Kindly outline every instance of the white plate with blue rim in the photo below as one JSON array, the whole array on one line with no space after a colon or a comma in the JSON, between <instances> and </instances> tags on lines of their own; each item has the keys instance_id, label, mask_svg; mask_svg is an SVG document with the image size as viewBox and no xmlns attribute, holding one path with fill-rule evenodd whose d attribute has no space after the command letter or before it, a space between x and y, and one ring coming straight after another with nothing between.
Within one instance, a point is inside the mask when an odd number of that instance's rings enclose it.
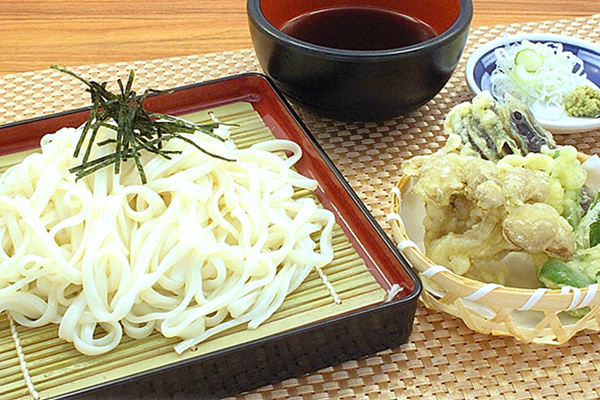
<instances>
[{"instance_id":1,"label":"white plate with blue rim","mask_svg":"<svg viewBox=\"0 0 600 400\"><path fill-rule=\"evenodd\" d=\"M481 46L474 51L467 61L465 74L468 85L476 95L484 91L491 91L491 85L490 78L492 73L496 68L496 59L495 50L502 47L518 44L524 40L546 43L561 43L564 50L572 53L583 61L584 72L587 76L587 85L600 88L600 45L579 39L555 34L527 33L500 37ZM565 113L557 119L550 119L541 117L534 112L535 117L543 127L556 134L574 133L600 129L600 117L595 118L573 117L569 116Z\"/></svg>"}]
</instances>

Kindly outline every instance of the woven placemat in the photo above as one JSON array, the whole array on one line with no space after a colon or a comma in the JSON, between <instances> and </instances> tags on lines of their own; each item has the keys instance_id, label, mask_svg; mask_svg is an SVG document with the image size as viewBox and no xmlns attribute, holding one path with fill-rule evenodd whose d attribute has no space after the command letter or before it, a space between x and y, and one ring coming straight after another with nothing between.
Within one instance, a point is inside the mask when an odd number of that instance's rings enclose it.
<instances>
[{"instance_id":1,"label":"woven placemat","mask_svg":"<svg viewBox=\"0 0 600 400\"><path fill-rule=\"evenodd\" d=\"M496 337L473 333L458 319L420 306L417 313L413 332L407 344L383 352L261 388L250 393L240 394L237 399L296 399L363 398L382 399L405 398L475 399L488 398L525 399L533 398L556 399L600 399L600 334L583 332L564 345L555 347L520 343L509 337ZM385 216L390 206L389 191L399 180L399 166L402 161L415 155L435 152L445 141L442 125L448 110L458 103L470 99L472 95L464 81L464 61L477 46L502 35L523 32L561 33L600 44L600 14L582 18L478 28L472 30L463 59L451 80L436 98L410 115L381 123L362 123L352 124L320 118L298 107L296 109L303 120L382 226L389 231ZM260 70L252 50L238 51L138 62L72 67L75 72L100 81L113 81L118 76L124 78L130 69L135 69L138 87L168 88L244 72ZM48 70L9 75L0 78L0 124L87 105L89 101L84 89L77 81L56 71ZM558 143L575 145L581 152L592 154L600 152L600 131L557 136ZM169 397L177 398L176 392Z\"/></svg>"}]
</instances>

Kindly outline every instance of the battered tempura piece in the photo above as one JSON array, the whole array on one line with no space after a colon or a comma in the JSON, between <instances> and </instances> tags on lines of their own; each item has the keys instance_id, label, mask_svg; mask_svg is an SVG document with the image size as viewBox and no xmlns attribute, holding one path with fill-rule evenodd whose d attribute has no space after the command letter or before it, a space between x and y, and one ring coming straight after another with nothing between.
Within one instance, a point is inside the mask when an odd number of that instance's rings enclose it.
<instances>
[{"instance_id":1,"label":"battered tempura piece","mask_svg":"<svg viewBox=\"0 0 600 400\"><path fill-rule=\"evenodd\" d=\"M435 262L452 269L455 273L483 281L504 283L505 271L501 261L510 252L528 253L536 266L541 266L550 257L557 259L567 259L575 250L575 238L572 227L562 215L565 211L565 203L573 190L579 190L585 180L586 174L577 161L575 148L563 147L554 150L544 149L544 154L532 153L525 156L511 155L494 162L474 156L461 155L462 142L458 136L451 135L445 148L433 155L414 157L403 164L403 173L417 178L413 190L425 204L426 216L423 222L425 230L424 242L427 256ZM571 172L568 177L561 171L566 165Z\"/></svg>"},{"instance_id":2,"label":"battered tempura piece","mask_svg":"<svg viewBox=\"0 0 600 400\"><path fill-rule=\"evenodd\" d=\"M507 210L507 215L503 223L503 233L505 238L514 245L530 253L537 253L544 252L556 258L566 259L575 252L575 239L572 228L567 221L556 212L550 205L543 203L535 203L533 204L524 204Z\"/></svg>"},{"instance_id":3,"label":"battered tempura piece","mask_svg":"<svg viewBox=\"0 0 600 400\"><path fill-rule=\"evenodd\" d=\"M489 92L485 91L473 98L471 102L465 102L456 106L449 112L444 125L445 131L450 134L455 134L461 137L463 144L461 151L465 154L475 155L485 159L496 161L509 154L516 154L523 155L533 152L539 152L543 145L553 149L556 145L550 133L543 128L535 119L528 108L511 97L504 98L503 105L496 101Z\"/></svg>"}]
</instances>

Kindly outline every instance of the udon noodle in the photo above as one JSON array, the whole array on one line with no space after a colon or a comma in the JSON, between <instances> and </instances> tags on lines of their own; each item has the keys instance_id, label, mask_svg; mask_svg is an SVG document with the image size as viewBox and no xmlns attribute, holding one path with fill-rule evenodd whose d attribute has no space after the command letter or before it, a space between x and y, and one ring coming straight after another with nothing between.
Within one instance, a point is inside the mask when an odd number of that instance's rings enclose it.
<instances>
[{"instance_id":1,"label":"udon noodle","mask_svg":"<svg viewBox=\"0 0 600 400\"><path fill-rule=\"evenodd\" d=\"M212 151L234 155L237 161L232 162L210 157L184 142L171 140L166 147L183 151L169 160L147 152L142 159L149 183L141 186L134 162L124 163L118 175L109 166L79 180L68 170L81 161L71 156L80 133L76 128L65 128L42 138L41 153L32 154L5 172L0 179L0 311L7 310L15 321L27 327L37 327L51 323L59 324L59 336L72 343L82 353L92 355L108 352L120 343L124 333L134 338L145 338L157 329L165 336L183 338L175 348L180 353L217 333L245 323L249 329L256 328L279 308L287 294L296 289L314 267L319 268L333 260L331 234L334 223L333 213L322 208L309 196L294 197L295 188L315 190L316 182L295 172L293 166L301 156L300 146L290 141L272 140L238 150L228 140L225 144L200 134L189 137ZM96 147L90 160L105 153L110 146Z\"/></svg>"}]
</instances>

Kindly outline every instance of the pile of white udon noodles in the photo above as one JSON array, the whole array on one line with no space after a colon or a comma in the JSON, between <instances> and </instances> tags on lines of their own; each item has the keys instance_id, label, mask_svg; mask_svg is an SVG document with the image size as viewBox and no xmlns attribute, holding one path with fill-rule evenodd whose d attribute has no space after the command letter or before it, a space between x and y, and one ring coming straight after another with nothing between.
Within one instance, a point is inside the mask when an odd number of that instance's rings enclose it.
<instances>
[{"instance_id":1,"label":"pile of white udon noodles","mask_svg":"<svg viewBox=\"0 0 600 400\"><path fill-rule=\"evenodd\" d=\"M171 160L146 152L142 160L149 183L142 185L133 161L123 164L119 175L110 166L77 181L68 170L81 162L73 157L73 149L80 135L80 128L64 128L55 133L47 135L41 141L41 153L35 153L5 172L0 179L0 311L7 310L16 322L27 327L39 327L50 323L59 324L59 336L72 343L81 353L92 355L108 352L120 343L124 333L134 338L145 338L157 329L165 336L183 338L174 349L180 353L217 333L242 324L254 329L275 312L289 293L300 285L312 269L324 266L334 258L331 240L334 218L331 212L320 207L309 197L293 198L294 187L315 190L316 182L297 173L292 167L302 155L298 144L283 140L272 140L237 150L230 140L224 143L199 133L189 137L211 151L238 159L232 162L211 157L182 141L171 139L166 148L183 150ZM90 160L115 149L110 146L94 147ZM228 135L228 129L219 128L220 134ZM285 150L289 157L278 155Z\"/></svg>"}]
</instances>

